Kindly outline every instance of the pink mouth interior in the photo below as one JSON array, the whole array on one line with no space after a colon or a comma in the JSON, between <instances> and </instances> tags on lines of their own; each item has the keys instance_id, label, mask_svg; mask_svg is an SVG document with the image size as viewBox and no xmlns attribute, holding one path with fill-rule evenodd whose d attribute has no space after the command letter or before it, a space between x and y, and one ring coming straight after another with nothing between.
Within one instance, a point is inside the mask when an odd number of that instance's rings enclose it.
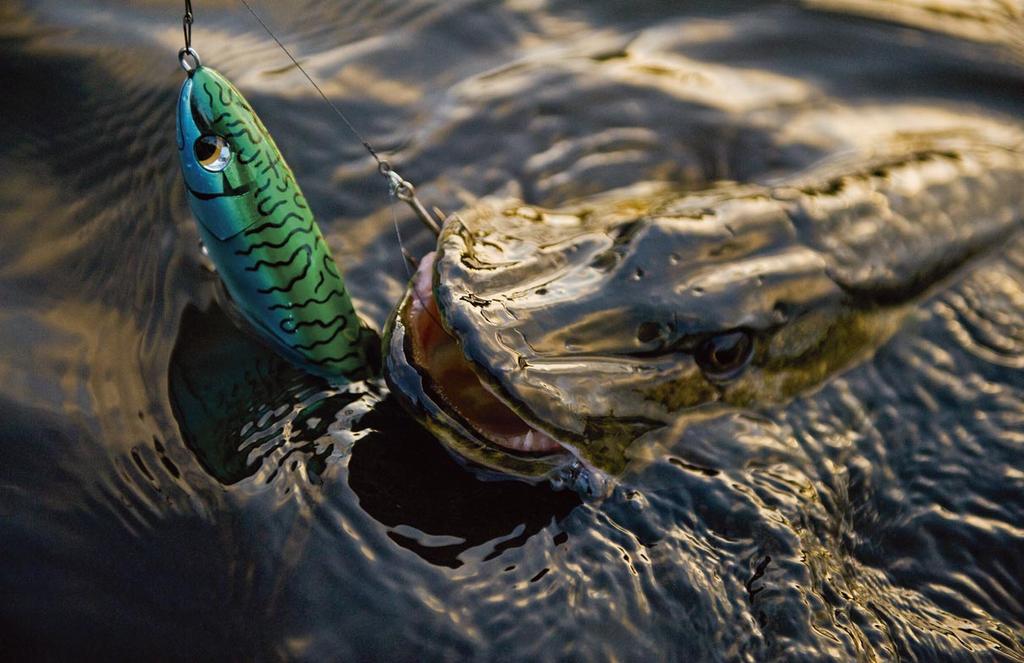
<instances>
[{"instance_id":1,"label":"pink mouth interior","mask_svg":"<svg viewBox=\"0 0 1024 663\"><path fill-rule=\"evenodd\" d=\"M433 392L449 409L457 414L487 440L501 447L519 452L546 453L561 451L562 447L550 436L533 428L497 398L476 375L455 339L443 329L431 286L434 257L433 252L424 257L415 276L414 295L407 313L406 324L411 341L413 362L428 374L432 381Z\"/></svg>"}]
</instances>

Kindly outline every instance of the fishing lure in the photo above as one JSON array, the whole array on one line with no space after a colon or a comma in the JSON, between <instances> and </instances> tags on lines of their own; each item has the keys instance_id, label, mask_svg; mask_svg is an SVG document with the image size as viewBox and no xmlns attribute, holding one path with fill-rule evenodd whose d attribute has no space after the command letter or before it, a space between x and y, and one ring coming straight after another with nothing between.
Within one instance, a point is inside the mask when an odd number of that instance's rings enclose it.
<instances>
[{"instance_id":1,"label":"fishing lure","mask_svg":"<svg viewBox=\"0 0 1024 663\"><path fill-rule=\"evenodd\" d=\"M369 371L368 356L372 333L362 327L342 277L303 194L268 131L243 95L222 74L202 65L195 51L187 45L179 57L188 75L181 89L177 110L177 145L188 199L204 245L238 311L280 354L311 372L327 377L361 378Z\"/></svg>"}]
</instances>

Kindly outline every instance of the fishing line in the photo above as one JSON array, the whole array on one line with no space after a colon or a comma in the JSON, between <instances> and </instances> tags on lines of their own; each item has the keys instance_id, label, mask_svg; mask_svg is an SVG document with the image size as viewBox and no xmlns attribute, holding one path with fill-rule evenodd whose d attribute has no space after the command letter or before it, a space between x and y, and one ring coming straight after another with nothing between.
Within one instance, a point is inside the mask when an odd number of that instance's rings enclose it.
<instances>
[{"instance_id":1,"label":"fishing line","mask_svg":"<svg viewBox=\"0 0 1024 663\"><path fill-rule=\"evenodd\" d=\"M440 228L436 220L424 207L415 194L415 187L399 175L386 159L382 159L372 146L355 127L342 111L325 93L268 25L246 0L239 0L302 74L376 162L378 171L387 181L389 199L397 198L409 205L416 217L437 237L440 233ZM185 13L183 17L183 28L185 47L179 54L179 59L186 72L201 65L199 56L191 46L191 29L194 21L191 0L185 0ZM405 247L393 202L389 206L396 235L408 279L412 282L413 276L410 265L418 267L418 263ZM422 299L413 283L412 292L425 311L441 327L440 322ZM443 215L437 215L443 219Z\"/></svg>"},{"instance_id":2,"label":"fishing line","mask_svg":"<svg viewBox=\"0 0 1024 663\"><path fill-rule=\"evenodd\" d=\"M391 194L410 206L416 217L437 237L441 231L439 225L417 198L414 186L398 174L386 159L382 159L372 146L355 127L341 110L325 93L261 17L246 0L239 0L315 89L322 98L367 151L377 164L379 173L388 180ZM191 36L194 19L191 0L185 0L185 10L182 23L185 46L179 53L179 60L183 68L188 72L198 67L200 63L198 55L191 46Z\"/></svg>"},{"instance_id":3,"label":"fishing line","mask_svg":"<svg viewBox=\"0 0 1024 663\"><path fill-rule=\"evenodd\" d=\"M240 1L287 56L317 91L323 99L340 118L352 134L358 139L380 167L387 162L380 158L372 146L363 137L343 113L326 95L314 80L299 63L289 50L277 37L270 28L256 12L246 0ZM189 4L190 0L185 0Z\"/></svg>"},{"instance_id":4,"label":"fishing line","mask_svg":"<svg viewBox=\"0 0 1024 663\"><path fill-rule=\"evenodd\" d=\"M424 208L416 196L414 186L402 178L391 166L387 160L381 158L371 145L358 131L339 108L328 97L261 17L254 10L247 0L239 0L247 9L305 77L365 148L378 164L378 171L388 180L388 194L391 199L397 198L405 202L412 208L414 213L435 236L439 235L440 229L433 217ZM415 277L410 264L418 267L418 263L405 247L393 201L389 205L393 225L407 277L411 283ZM419 302L424 311L440 326L442 325L421 297L414 282L412 288L413 295Z\"/></svg>"}]
</instances>

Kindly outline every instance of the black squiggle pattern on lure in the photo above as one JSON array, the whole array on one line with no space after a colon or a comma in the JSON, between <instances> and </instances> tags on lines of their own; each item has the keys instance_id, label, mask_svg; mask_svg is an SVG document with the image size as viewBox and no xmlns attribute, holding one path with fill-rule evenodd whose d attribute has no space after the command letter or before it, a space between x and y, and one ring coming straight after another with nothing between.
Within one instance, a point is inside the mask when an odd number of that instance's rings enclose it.
<instances>
[{"instance_id":1,"label":"black squiggle pattern on lure","mask_svg":"<svg viewBox=\"0 0 1024 663\"><path fill-rule=\"evenodd\" d=\"M239 277L234 282L249 292L236 297L247 306L247 314L260 329L271 336L286 354L312 366L330 367L330 371L358 370L362 350L356 344L362 336L362 331L340 274L318 229L307 201L265 127L241 95L223 79L201 85L201 95L213 105L222 104L230 110L217 116L216 126L203 127L230 142L234 158L234 171L246 188L247 215L256 222L235 235L228 249Z\"/></svg>"},{"instance_id":2,"label":"black squiggle pattern on lure","mask_svg":"<svg viewBox=\"0 0 1024 663\"><path fill-rule=\"evenodd\" d=\"M340 329L344 330L348 324L347 313L343 313L328 321L323 321L318 319L314 319L306 321L295 322L294 319L288 318L282 321L280 326L282 330L287 332L292 333L303 327L309 327L316 326L327 330L335 325L340 325Z\"/></svg>"},{"instance_id":3,"label":"black squiggle pattern on lure","mask_svg":"<svg viewBox=\"0 0 1024 663\"><path fill-rule=\"evenodd\" d=\"M321 346L326 345L333 341L340 334L344 331L345 326L339 326L328 338L314 342L308 345L298 344L292 344L291 347L297 350L309 351Z\"/></svg>"},{"instance_id":4,"label":"black squiggle pattern on lure","mask_svg":"<svg viewBox=\"0 0 1024 663\"><path fill-rule=\"evenodd\" d=\"M287 245L293 237L299 234L315 234L313 226L314 222L310 217L306 226L293 229L284 239L279 242L267 241L251 245L248 249L235 251L235 254L241 256L248 256L258 249L274 249L281 248Z\"/></svg>"},{"instance_id":5,"label":"black squiggle pattern on lure","mask_svg":"<svg viewBox=\"0 0 1024 663\"><path fill-rule=\"evenodd\" d=\"M245 234L249 236L259 234L269 229L278 229L283 227L289 220L294 219L302 220L300 215L294 212L289 212L287 215L278 221L271 221L254 228L245 231Z\"/></svg>"},{"instance_id":6,"label":"black squiggle pattern on lure","mask_svg":"<svg viewBox=\"0 0 1024 663\"><path fill-rule=\"evenodd\" d=\"M262 258L252 265L245 268L248 271L256 271L261 268L277 268L290 266L295 260L301 252L305 252L307 256L312 252L313 247L309 245L304 245L296 248L288 259L277 261L269 261Z\"/></svg>"},{"instance_id":7,"label":"black squiggle pattern on lure","mask_svg":"<svg viewBox=\"0 0 1024 663\"><path fill-rule=\"evenodd\" d=\"M287 310L291 310L300 309L310 305L321 305L327 303L332 297L346 297L347 291L343 288L330 292L321 299L312 298L298 303L280 304L269 307L272 310L282 309Z\"/></svg>"},{"instance_id":8,"label":"black squiggle pattern on lure","mask_svg":"<svg viewBox=\"0 0 1024 663\"><path fill-rule=\"evenodd\" d=\"M307 259L306 264L301 273L292 278L283 286L273 286L269 288L256 290L261 294L270 294L276 292L288 292L292 290L297 283L306 277L311 266L311 252L306 252Z\"/></svg>"}]
</instances>

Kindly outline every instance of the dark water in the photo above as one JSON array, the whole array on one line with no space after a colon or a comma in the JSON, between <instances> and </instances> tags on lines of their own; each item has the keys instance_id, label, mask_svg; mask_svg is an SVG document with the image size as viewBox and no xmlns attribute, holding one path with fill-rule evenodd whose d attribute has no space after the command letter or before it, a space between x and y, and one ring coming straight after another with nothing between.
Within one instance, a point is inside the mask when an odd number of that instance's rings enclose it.
<instances>
[{"instance_id":1,"label":"dark water","mask_svg":"<svg viewBox=\"0 0 1024 663\"><path fill-rule=\"evenodd\" d=\"M0 8L0 219L0 656L7 658L511 660L1024 660L1024 241L1017 236L923 298L911 322L871 359L783 407L736 412L684 428L671 447L641 453L601 502L514 481L484 481L463 470L373 382L343 392L287 366L232 325L199 252L178 171L173 128L181 9L175 1L8 2ZM947 3L948 11L911 10L880 20L789 4L725 2L326 2L254 3L358 128L416 183L427 202L453 211L483 194L514 195L543 206L646 179L696 187L722 179L763 182L892 128L971 122L1017 127L1024 121L1024 77L1010 3ZM381 326L407 280L391 220L394 212L410 253L430 250L430 238L403 209L392 209L371 161L243 8L227 0L196 3L195 47L248 95L296 172L366 317Z\"/></svg>"}]
</instances>

